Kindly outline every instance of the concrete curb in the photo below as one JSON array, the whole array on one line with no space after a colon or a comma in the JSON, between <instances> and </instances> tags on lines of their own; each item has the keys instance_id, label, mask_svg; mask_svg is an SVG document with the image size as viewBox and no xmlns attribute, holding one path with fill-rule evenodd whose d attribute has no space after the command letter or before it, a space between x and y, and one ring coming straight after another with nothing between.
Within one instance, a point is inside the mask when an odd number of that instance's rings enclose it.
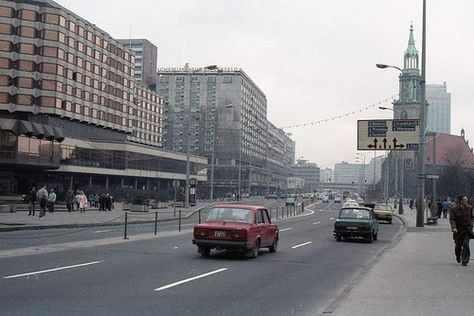
<instances>
[{"instance_id":1,"label":"concrete curb","mask_svg":"<svg viewBox=\"0 0 474 316\"><path fill-rule=\"evenodd\" d=\"M347 297L351 291L356 285L369 271L375 264L379 262L388 249L391 249L395 247L405 235L407 231L408 225L405 219L395 214L393 215L402 221L402 227L400 231L390 243L385 247L364 267L358 272L354 278L342 291L328 306L324 311L323 314L333 314L336 310Z\"/></svg>"}]
</instances>

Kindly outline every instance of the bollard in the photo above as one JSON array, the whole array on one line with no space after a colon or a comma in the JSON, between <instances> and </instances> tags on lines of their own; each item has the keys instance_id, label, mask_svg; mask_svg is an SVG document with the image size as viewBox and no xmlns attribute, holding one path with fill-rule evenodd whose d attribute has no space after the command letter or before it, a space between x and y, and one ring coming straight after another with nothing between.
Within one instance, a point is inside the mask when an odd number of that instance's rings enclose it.
<instances>
[{"instance_id":1,"label":"bollard","mask_svg":"<svg viewBox=\"0 0 474 316\"><path fill-rule=\"evenodd\" d=\"M302 213L304 213L304 206L305 206L303 202L302 207Z\"/></svg>"},{"instance_id":2,"label":"bollard","mask_svg":"<svg viewBox=\"0 0 474 316\"><path fill-rule=\"evenodd\" d=\"M128 217L128 213L125 213L125 224L124 235L124 239L128 239L127 234Z\"/></svg>"},{"instance_id":3,"label":"bollard","mask_svg":"<svg viewBox=\"0 0 474 316\"><path fill-rule=\"evenodd\" d=\"M155 212L155 222L154 231L154 235L157 235L157 230L158 216L158 212Z\"/></svg>"},{"instance_id":4,"label":"bollard","mask_svg":"<svg viewBox=\"0 0 474 316\"><path fill-rule=\"evenodd\" d=\"M201 210L200 208L198 212L199 218L198 223L201 224Z\"/></svg>"},{"instance_id":5,"label":"bollard","mask_svg":"<svg viewBox=\"0 0 474 316\"><path fill-rule=\"evenodd\" d=\"M270 222L272 218L272 209L270 208L269 212L270 210L270 215L269 213L270 217Z\"/></svg>"},{"instance_id":6,"label":"bollard","mask_svg":"<svg viewBox=\"0 0 474 316\"><path fill-rule=\"evenodd\" d=\"M181 232L181 210L179 210L179 224L178 231Z\"/></svg>"},{"instance_id":7,"label":"bollard","mask_svg":"<svg viewBox=\"0 0 474 316\"><path fill-rule=\"evenodd\" d=\"M287 205L286 208L286 217L289 217L289 209Z\"/></svg>"}]
</instances>

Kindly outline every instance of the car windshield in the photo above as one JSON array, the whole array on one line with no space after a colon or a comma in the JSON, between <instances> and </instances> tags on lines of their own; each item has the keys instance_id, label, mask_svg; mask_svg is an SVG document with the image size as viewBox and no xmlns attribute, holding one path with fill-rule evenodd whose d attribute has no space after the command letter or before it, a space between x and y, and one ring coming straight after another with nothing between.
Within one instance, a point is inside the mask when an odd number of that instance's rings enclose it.
<instances>
[{"instance_id":1,"label":"car windshield","mask_svg":"<svg viewBox=\"0 0 474 316\"><path fill-rule=\"evenodd\" d=\"M393 208L389 205L383 204L377 204L379 205L375 205L374 209L377 210L391 211L392 209Z\"/></svg>"},{"instance_id":2,"label":"car windshield","mask_svg":"<svg viewBox=\"0 0 474 316\"><path fill-rule=\"evenodd\" d=\"M253 221L252 215L252 211L247 209L231 208L213 208L210 212L207 219L209 221L232 221L248 223L252 223Z\"/></svg>"},{"instance_id":3,"label":"car windshield","mask_svg":"<svg viewBox=\"0 0 474 316\"><path fill-rule=\"evenodd\" d=\"M340 213L339 218L344 219L368 219L370 218L370 214L368 210L362 209L342 209Z\"/></svg>"}]
</instances>

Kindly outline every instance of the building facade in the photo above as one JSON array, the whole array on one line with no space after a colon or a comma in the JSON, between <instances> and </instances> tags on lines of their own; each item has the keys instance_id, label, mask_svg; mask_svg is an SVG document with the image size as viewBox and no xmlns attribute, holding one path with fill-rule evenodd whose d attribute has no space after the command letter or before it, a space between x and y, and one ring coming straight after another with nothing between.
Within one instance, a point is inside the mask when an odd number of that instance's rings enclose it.
<instances>
[{"instance_id":1,"label":"building facade","mask_svg":"<svg viewBox=\"0 0 474 316\"><path fill-rule=\"evenodd\" d=\"M153 44L149 41L145 39L118 39L117 41L125 47L133 51L135 56L135 68L134 77L135 81L142 84L150 89L154 90L156 89L158 56L158 48Z\"/></svg>"},{"instance_id":2,"label":"building facade","mask_svg":"<svg viewBox=\"0 0 474 316\"><path fill-rule=\"evenodd\" d=\"M122 189L127 187L153 189L168 188L172 179L184 179L185 155L167 152L162 149L163 119L163 100L156 92L136 84L134 77L135 57L133 51L124 47L104 31L53 1L0 1L0 119L0 187L3 193L26 193L33 184L48 184L61 193L66 189L93 188L100 190ZM193 156L191 160L193 176L202 181L206 181L206 175L197 175L207 162L205 158Z\"/></svg>"},{"instance_id":3,"label":"building facade","mask_svg":"<svg viewBox=\"0 0 474 316\"><path fill-rule=\"evenodd\" d=\"M428 113L427 130L433 132L448 134L452 133L451 132L451 93L447 92L447 86L445 81L443 84L426 84L426 98L429 104L428 109Z\"/></svg>"},{"instance_id":4,"label":"building facade","mask_svg":"<svg viewBox=\"0 0 474 316\"><path fill-rule=\"evenodd\" d=\"M190 68L186 65L182 68L158 69L159 80L157 86L157 92L165 98L165 109L167 117L164 141L164 147L169 150L195 153L209 158L211 163L214 156L214 168L215 188L219 194L242 192L253 194L262 194L273 186L277 187L286 182L281 179L288 175L289 165L284 167L281 162L288 162L294 154L294 145L290 138L267 121L267 100L265 94L260 89L242 69L209 67L201 68ZM278 152L286 155L276 164L276 159L270 155ZM270 143L282 144L275 148L271 148Z\"/></svg>"},{"instance_id":5,"label":"building facade","mask_svg":"<svg viewBox=\"0 0 474 316\"><path fill-rule=\"evenodd\" d=\"M295 177L304 179L304 191L308 193L312 193L318 189L320 181L320 169L316 163L309 162L303 159L298 159L296 164L293 165L291 174Z\"/></svg>"}]
</instances>

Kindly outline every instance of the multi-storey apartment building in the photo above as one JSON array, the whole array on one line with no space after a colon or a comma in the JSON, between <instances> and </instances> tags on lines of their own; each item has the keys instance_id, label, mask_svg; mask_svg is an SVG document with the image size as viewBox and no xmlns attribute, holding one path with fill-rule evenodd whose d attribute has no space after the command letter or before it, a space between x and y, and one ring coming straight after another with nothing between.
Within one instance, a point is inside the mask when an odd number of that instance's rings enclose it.
<instances>
[{"instance_id":1,"label":"multi-storey apartment building","mask_svg":"<svg viewBox=\"0 0 474 316\"><path fill-rule=\"evenodd\" d=\"M47 183L61 192L68 188L97 188L108 190L114 187L155 188L168 187L172 179L184 179L186 156L162 150L163 100L156 92L136 84L134 77L134 54L99 28L51 0L33 1L13 1L0 1L0 167L0 192L26 192L31 185ZM196 174L207 163L205 158L192 156L191 160L193 176L202 181L207 178Z\"/></svg>"},{"instance_id":2,"label":"multi-storey apartment building","mask_svg":"<svg viewBox=\"0 0 474 316\"><path fill-rule=\"evenodd\" d=\"M263 92L241 68L217 68L216 66L191 69L187 65L183 68L158 69L159 80L157 86L157 92L165 98L165 109L167 116L164 141L165 148L170 150L193 153L211 158L215 156L215 187L220 193L233 192L248 192L252 194L262 193L267 190L275 175L267 171L268 149L269 129L273 135L279 135L286 145L285 150L290 151L291 139L268 127L267 118L267 100Z\"/></svg>"}]
</instances>

